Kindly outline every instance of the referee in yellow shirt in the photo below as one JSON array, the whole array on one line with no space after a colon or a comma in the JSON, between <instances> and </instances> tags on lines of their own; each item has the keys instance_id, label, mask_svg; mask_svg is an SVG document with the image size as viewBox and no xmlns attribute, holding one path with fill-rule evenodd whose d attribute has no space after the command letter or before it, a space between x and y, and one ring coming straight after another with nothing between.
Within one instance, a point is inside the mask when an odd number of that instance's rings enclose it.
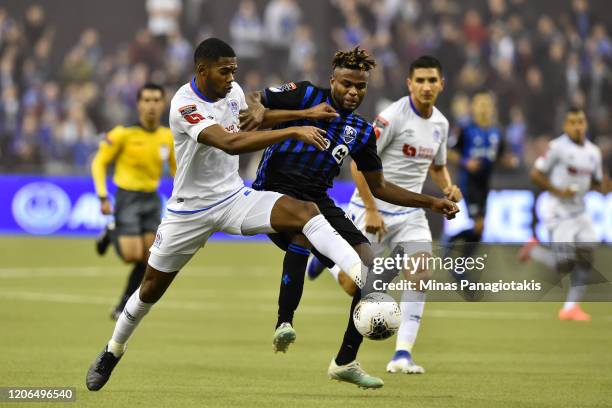
<instances>
[{"instance_id":1,"label":"referee in yellow shirt","mask_svg":"<svg viewBox=\"0 0 612 408\"><path fill-rule=\"evenodd\" d=\"M111 234L106 234L98 244L98 253L103 254L110 241L113 241L120 257L126 262L134 265L120 301L112 312L111 317L116 320L121 313L128 299L141 283L146 267L149 249L154 241L157 228L160 223L162 204L157 191L166 161L169 166L170 175L174 176L176 168L172 134L169 128L160 126L160 121L165 105L163 88L155 84L147 83L138 91L137 106L139 123L131 126L118 126L111 130L101 142L92 164L92 173L96 191L101 203L101 212L106 215L114 214L115 227ZM118 187L115 197L114 210L108 195L106 181L107 167L114 162L114 184Z\"/></svg>"}]
</instances>

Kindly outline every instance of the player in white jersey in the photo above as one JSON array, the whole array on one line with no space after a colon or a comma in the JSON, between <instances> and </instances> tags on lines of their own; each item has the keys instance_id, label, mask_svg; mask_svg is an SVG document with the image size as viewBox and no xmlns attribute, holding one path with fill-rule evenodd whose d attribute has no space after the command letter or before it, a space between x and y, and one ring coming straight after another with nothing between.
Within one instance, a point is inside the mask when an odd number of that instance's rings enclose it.
<instances>
[{"instance_id":1,"label":"player in white jersey","mask_svg":"<svg viewBox=\"0 0 612 408\"><path fill-rule=\"evenodd\" d=\"M324 131L313 127L297 127L261 132L240 132L239 112L247 107L242 89L233 80L237 66L234 52L230 46L217 38L208 38L197 47L194 57L196 75L192 81L179 89L171 102L170 125L174 138L177 167L172 197L168 200L168 212L158 229L142 284L130 298L117 322L111 339L88 370L86 383L89 390L96 391L104 386L124 352L128 340L138 324L163 294L179 271L214 232L219 231L240 235L289 231L302 232L316 249L356 275L361 275L361 264L359 256L347 242L343 240L320 213L316 205L274 192L256 191L246 187L238 174L238 154L257 150L293 138L312 145L321 150L325 150Z\"/></svg>"},{"instance_id":2,"label":"player in white jersey","mask_svg":"<svg viewBox=\"0 0 612 408\"><path fill-rule=\"evenodd\" d=\"M422 56L411 64L407 83L410 94L391 104L378 115L375 121L375 130L377 134L377 151L382 161L386 179L410 191L421 193L425 180L429 174L448 199L457 202L462 198L460 190L452 182L446 166L446 148L449 126L448 120L434 105L444 86L441 63L431 56ZM386 249L402 245L406 255L429 256L432 252L432 237L425 213L422 209L401 207L375 198L361 174L353 164L352 171L357 188L350 201L347 214L372 243L377 257ZM386 370L393 373L423 373L424 369L413 362L411 354L424 308L425 293L418 291L404 291L401 303L402 321L397 338L395 355ZM356 289L354 285L336 265L330 271L349 294ZM428 279L429 270L406 271L406 277L412 279ZM309 272L317 261L313 258L309 267Z\"/></svg>"},{"instance_id":3,"label":"player in white jersey","mask_svg":"<svg viewBox=\"0 0 612 408\"><path fill-rule=\"evenodd\" d=\"M539 245L533 239L520 250L519 257L524 261L533 258L562 273L571 273L571 283L565 303L558 315L560 320L590 321L590 315L583 311L579 304L584 295L593 259L593 252L597 242L597 237L591 220L586 212L584 197L587 192L592 189L607 193L610 189L604 177L602 165L602 155L600 149L586 138L587 126L586 114L580 109L572 108L566 114L564 124L564 134L550 142L547 152L536 160L531 175L532 181L539 187L550 193L547 206L545 223L550 233L552 251Z\"/></svg>"}]
</instances>

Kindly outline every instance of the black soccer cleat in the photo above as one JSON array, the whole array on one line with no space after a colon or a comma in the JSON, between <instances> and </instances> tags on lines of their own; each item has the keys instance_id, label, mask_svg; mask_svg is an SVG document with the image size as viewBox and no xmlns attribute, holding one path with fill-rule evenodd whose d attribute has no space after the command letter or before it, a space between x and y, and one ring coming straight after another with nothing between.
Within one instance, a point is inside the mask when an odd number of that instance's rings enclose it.
<instances>
[{"instance_id":1,"label":"black soccer cleat","mask_svg":"<svg viewBox=\"0 0 612 408\"><path fill-rule=\"evenodd\" d=\"M114 224L108 224L100 235L95 241L96 251L102 257L107 251L112 241L111 236L114 230Z\"/></svg>"},{"instance_id":2,"label":"black soccer cleat","mask_svg":"<svg viewBox=\"0 0 612 408\"><path fill-rule=\"evenodd\" d=\"M109 379L114 368L121 358L123 356L115 357L112 353L108 351L108 346L105 346L104 350L100 353L90 367L87 373L86 380L87 388L91 391L98 391L104 386Z\"/></svg>"}]
</instances>

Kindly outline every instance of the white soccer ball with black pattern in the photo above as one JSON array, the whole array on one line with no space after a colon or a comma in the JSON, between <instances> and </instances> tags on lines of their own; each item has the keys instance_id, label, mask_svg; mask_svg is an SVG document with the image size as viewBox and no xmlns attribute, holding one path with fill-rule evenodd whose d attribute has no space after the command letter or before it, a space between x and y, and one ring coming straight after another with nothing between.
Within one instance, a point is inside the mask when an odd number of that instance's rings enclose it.
<instances>
[{"instance_id":1,"label":"white soccer ball with black pattern","mask_svg":"<svg viewBox=\"0 0 612 408\"><path fill-rule=\"evenodd\" d=\"M383 293L372 293L367 295L357 304L353 313L353 321L358 331L365 337L374 340L384 340L394 335L398 330L401 323L401 311L398 304L390 295Z\"/></svg>"}]
</instances>

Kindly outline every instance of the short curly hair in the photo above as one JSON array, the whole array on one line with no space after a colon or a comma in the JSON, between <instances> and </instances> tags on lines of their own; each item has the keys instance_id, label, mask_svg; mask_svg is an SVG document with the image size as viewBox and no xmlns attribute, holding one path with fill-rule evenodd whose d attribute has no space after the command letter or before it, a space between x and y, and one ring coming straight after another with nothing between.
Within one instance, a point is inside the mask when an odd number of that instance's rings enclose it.
<instances>
[{"instance_id":1,"label":"short curly hair","mask_svg":"<svg viewBox=\"0 0 612 408\"><path fill-rule=\"evenodd\" d=\"M348 51L337 51L334 56L332 63L332 68L345 68L363 71L369 71L375 67L376 67L376 61L363 49L357 46L353 49Z\"/></svg>"}]
</instances>

